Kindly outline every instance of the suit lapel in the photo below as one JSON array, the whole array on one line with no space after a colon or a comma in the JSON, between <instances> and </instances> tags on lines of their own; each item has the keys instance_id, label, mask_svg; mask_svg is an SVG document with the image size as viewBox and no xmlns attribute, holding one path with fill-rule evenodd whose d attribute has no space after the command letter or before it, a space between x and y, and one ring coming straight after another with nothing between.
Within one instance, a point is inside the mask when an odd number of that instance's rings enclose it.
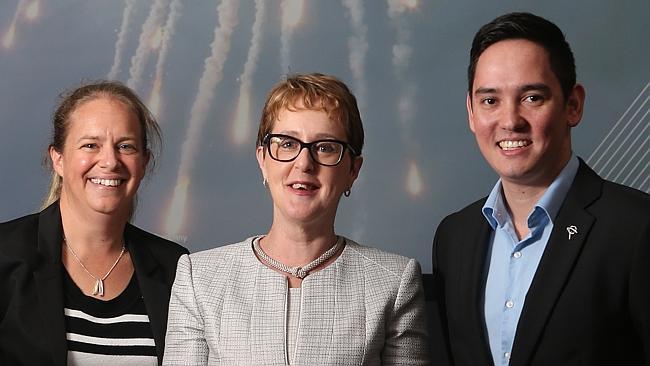
<instances>
[{"instance_id":1,"label":"suit lapel","mask_svg":"<svg viewBox=\"0 0 650 366\"><path fill-rule=\"evenodd\" d=\"M526 365L530 364L539 340L558 300L574 268L595 219L584 208L599 196L602 183L602 179L584 164L581 159L577 175L554 222L554 227L526 298L524 307L518 323L510 365Z\"/></svg>"},{"instance_id":2,"label":"suit lapel","mask_svg":"<svg viewBox=\"0 0 650 366\"><path fill-rule=\"evenodd\" d=\"M62 232L60 212L58 202L42 211L39 216L38 239L38 249L44 262L34 271L34 275L39 302L38 306L42 317L44 334L49 340L53 364L58 365L63 365L67 363L67 344L65 323L63 309L64 305L63 296L61 250L61 245L63 236Z\"/></svg>"},{"instance_id":3,"label":"suit lapel","mask_svg":"<svg viewBox=\"0 0 650 366\"><path fill-rule=\"evenodd\" d=\"M155 276L159 265L150 249L146 238L142 235L132 225L127 224L125 231L125 240L127 244L131 255L139 285L145 304L155 342L159 363L163 357L165 334L167 319L167 309L169 298L169 287L160 276Z\"/></svg>"},{"instance_id":4,"label":"suit lapel","mask_svg":"<svg viewBox=\"0 0 650 366\"><path fill-rule=\"evenodd\" d=\"M470 350L474 355L475 364L479 365L492 363L488 340L485 330L484 312L483 310L485 277L486 269L485 265L488 253L491 228L479 210L479 221L471 220L477 226L466 229L465 243L454 243L465 251L458 260L458 274L459 284L457 289L463 291L456 294L463 300L456 302L463 307L459 313L466 315L464 334L471 335L461 347L468 347L463 352Z\"/></svg>"}]
</instances>

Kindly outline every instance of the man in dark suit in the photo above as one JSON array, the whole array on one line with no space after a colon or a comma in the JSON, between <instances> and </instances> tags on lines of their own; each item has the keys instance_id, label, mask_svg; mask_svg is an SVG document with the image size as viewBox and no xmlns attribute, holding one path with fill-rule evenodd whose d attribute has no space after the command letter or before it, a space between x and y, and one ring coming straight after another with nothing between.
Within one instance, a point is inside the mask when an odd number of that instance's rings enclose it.
<instances>
[{"instance_id":1,"label":"man in dark suit","mask_svg":"<svg viewBox=\"0 0 650 366\"><path fill-rule=\"evenodd\" d=\"M467 106L470 127L485 159L500 177L489 196L445 218L438 227L433 246L435 301L434 319L439 326L434 337L435 353L441 356L448 355L452 364L461 365L650 365L650 195L604 180L572 153L570 130L581 121L585 94L584 87L576 83L574 59L570 48L559 28L545 19L528 13L511 13L497 18L480 29L474 39L470 55Z\"/></svg>"}]
</instances>

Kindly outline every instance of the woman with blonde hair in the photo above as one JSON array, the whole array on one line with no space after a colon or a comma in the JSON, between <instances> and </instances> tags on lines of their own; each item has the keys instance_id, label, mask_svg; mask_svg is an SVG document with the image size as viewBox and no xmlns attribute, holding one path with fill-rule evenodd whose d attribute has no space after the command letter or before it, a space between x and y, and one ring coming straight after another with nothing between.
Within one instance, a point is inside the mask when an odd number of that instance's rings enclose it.
<instances>
[{"instance_id":1,"label":"woman with blonde hair","mask_svg":"<svg viewBox=\"0 0 650 366\"><path fill-rule=\"evenodd\" d=\"M85 85L64 95L53 117L53 137L48 151L53 170L51 187L44 207L41 212L0 224L0 351L0 363L4 365L156 365L162 361L168 302L178 258L188 251L183 247L144 231L130 224L137 190L152 159L151 145L160 138L159 127L153 117L134 92L120 83L104 81Z\"/></svg>"},{"instance_id":2,"label":"woman with blonde hair","mask_svg":"<svg viewBox=\"0 0 650 366\"><path fill-rule=\"evenodd\" d=\"M342 195L349 196L362 164L363 129L355 98L344 83L333 77L319 74L293 75L272 88L265 104L258 133L256 154L265 187L269 190L273 203L273 221L268 234L254 236L239 243L181 257L172 291L164 365L423 365L429 363L424 315L424 298L419 264L414 260L361 245L335 232L334 225L338 204Z\"/></svg>"}]
</instances>

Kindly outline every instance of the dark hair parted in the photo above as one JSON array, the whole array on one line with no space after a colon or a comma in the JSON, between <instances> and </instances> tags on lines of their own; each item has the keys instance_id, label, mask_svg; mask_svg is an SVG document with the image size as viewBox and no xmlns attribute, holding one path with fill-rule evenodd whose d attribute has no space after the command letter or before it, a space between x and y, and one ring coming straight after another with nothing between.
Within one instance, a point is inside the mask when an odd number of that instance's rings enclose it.
<instances>
[{"instance_id":1,"label":"dark hair parted","mask_svg":"<svg viewBox=\"0 0 650 366\"><path fill-rule=\"evenodd\" d=\"M524 39L535 43L541 46L547 51L551 68L560 83L565 101L576 83L576 76L574 56L570 47L559 27L546 19L530 13L520 12L515 12L500 16L481 27L474 37L470 53L470 61L468 69L468 90L471 96L477 62L482 53L490 46L500 41L514 39Z\"/></svg>"},{"instance_id":2,"label":"dark hair parted","mask_svg":"<svg viewBox=\"0 0 650 366\"><path fill-rule=\"evenodd\" d=\"M271 133L275 122L282 110L295 111L301 109L325 111L331 120L341 123L346 131L347 142L354 150L356 154L361 155L364 142L364 134L362 122L355 97L344 83L335 77L318 73L298 74L290 75L283 81L276 84L269 93L262 112L257 139L256 146L260 146L266 134Z\"/></svg>"},{"instance_id":3,"label":"dark hair parted","mask_svg":"<svg viewBox=\"0 0 650 366\"><path fill-rule=\"evenodd\" d=\"M59 101L52 117L53 132L49 147L60 153L63 152L65 142L69 131L70 117L81 105L87 102L103 98L119 102L131 109L138 119L142 136L142 142L145 149L142 153L150 155L148 170L155 165L155 157L159 154L159 150L162 144L162 134L159 126L155 118L149 110L133 90L118 81L102 81L87 82L76 89L62 93L59 97ZM50 159L46 158L52 174L49 190L41 208L45 208L60 198L62 178L52 169Z\"/></svg>"}]
</instances>

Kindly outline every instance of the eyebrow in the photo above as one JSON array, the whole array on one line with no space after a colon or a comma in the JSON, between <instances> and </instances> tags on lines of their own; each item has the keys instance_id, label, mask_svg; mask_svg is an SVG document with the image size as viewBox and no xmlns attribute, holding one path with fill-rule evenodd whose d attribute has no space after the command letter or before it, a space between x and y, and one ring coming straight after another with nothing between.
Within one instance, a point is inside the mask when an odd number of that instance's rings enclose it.
<instances>
[{"instance_id":1,"label":"eyebrow","mask_svg":"<svg viewBox=\"0 0 650 366\"><path fill-rule=\"evenodd\" d=\"M99 140L100 138L99 136L91 135L85 135L78 138L77 142L80 142L84 140Z\"/></svg>"},{"instance_id":2,"label":"eyebrow","mask_svg":"<svg viewBox=\"0 0 650 366\"><path fill-rule=\"evenodd\" d=\"M497 89L495 88L482 87L477 89L476 89L473 94L475 95L488 94L493 94L497 92Z\"/></svg>"},{"instance_id":3,"label":"eyebrow","mask_svg":"<svg viewBox=\"0 0 650 366\"><path fill-rule=\"evenodd\" d=\"M85 140L89 140L96 141L101 140L103 139L99 136L93 135L85 135L80 137L76 142L80 142ZM122 136L115 141L120 142L121 142L129 140L132 140L137 141L138 140L136 136Z\"/></svg>"},{"instance_id":4,"label":"eyebrow","mask_svg":"<svg viewBox=\"0 0 650 366\"><path fill-rule=\"evenodd\" d=\"M519 88L520 92L537 91L541 92L545 94L551 94L551 90L549 86L543 83L536 83L532 84L528 84L524 85Z\"/></svg>"},{"instance_id":5,"label":"eyebrow","mask_svg":"<svg viewBox=\"0 0 650 366\"><path fill-rule=\"evenodd\" d=\"M338 137L331 134L325 133L319 133L315 135L315 139L313 141L324 139L342 140L342 139ZM289 130L284 130L276 132L278 134L282 134L290 136L294 138L299 138L295 135L299 134L295 131Z\"/></svg>"},{"instance_id":6,"label":"eyebrow","mask_svg":"<svg viewBox=\"0 0 650 366\"><path fill-rule=\"evenodd\" d=\"M532 91L539 91L545 94L550 94L551 90L549 86L543 83L535 83L531 84L526 84L519 87L518 90L521 93ZM499 92L499 89L491 87L481 87L474 90L474 95L494 94Z\"/></svg>"}]
</instances>

